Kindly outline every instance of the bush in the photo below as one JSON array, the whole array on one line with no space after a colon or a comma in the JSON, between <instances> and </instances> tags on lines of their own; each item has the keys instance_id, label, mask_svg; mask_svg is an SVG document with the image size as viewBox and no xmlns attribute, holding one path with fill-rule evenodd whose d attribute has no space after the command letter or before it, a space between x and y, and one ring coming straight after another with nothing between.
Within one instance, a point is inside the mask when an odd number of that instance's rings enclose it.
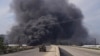
<instances>
[{"instance_id":1,"label":"bush","mask_svg":"<svg viewBox=\"0 0 100 56\"><path fill-rule=\"evenodd\" d=\"M0 54L5 54L6 52L6 48L7 48L4 44L4 37L1 37L0 35Z\"/></svg>"},{"instance_id":2,"label":"bush","mask_svg":"<svg viewBox=\"0 0 100 56\"><path fill-rule=\"evenodd\" d=\"M12 53L16 52L21 51L32 49L35 47L22 47L16 46L18 47L13 47L3 46L2 49L3 47L2 51L0 48L0 54L3 54Z\"/></svg>"}]
</instances>

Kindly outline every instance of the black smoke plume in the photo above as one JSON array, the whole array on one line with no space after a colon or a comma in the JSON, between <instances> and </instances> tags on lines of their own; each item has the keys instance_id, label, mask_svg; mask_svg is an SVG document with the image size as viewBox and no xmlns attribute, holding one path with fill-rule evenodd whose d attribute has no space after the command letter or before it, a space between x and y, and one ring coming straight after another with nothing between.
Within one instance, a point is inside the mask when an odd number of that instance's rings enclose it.
<instances>
[{"instance_id":1,"label":"black smoke plume","mask_svg":"<svg viewBox=\"0 0 100 56\"><path fill-rule=\"evenodd\" d=\"M61 42L69 42L74 44L75 43L81 43L85 41L87 36L88 35L86 30L83 26L82 24L83 16L82 12L74 5L68 2L68 0L13 0L12 7L14 12L16 16L16 20L18 24L11 29L13 30L9 33L10 43L26 43L32 45L36 44L49 43L53 44Z\"/></svg>"}]
</instances>

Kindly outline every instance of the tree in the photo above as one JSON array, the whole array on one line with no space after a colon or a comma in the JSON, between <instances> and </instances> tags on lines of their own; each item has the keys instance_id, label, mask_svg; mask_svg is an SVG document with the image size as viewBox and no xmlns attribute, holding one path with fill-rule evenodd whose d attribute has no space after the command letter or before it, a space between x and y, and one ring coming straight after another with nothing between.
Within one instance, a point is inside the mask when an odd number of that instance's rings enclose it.
<instances>
[{"instance_id":1,"label":"tree","mask_svg":"<svg viewBox=\"0 0 100 56\"><path fill-rule=\"evenodd\" d=\"M6 47L5 49L4 42L4 35L0 35L0 53L5 53Z\"/></svg>"},{"instance_id":2,"label":"tree","mask_svg":"<svg viewBox=\"0 0 100 56\"><path fill-rule=\"evenodd\" d=\"M0 36L0 51L3 47L3 39L4 41L3 37Z\"/></svg>"}]
</instances>

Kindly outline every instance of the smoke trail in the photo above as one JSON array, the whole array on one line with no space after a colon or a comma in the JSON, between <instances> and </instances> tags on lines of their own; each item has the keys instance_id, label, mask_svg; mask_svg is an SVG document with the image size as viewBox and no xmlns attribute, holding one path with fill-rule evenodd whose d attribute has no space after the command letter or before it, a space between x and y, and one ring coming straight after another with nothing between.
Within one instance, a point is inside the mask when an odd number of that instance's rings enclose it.
<instances>
[{"instance_id":1,"label":"smoke trail","mask_svg":"<svg viewBox=\"0 0 100 56\"><path fill-rule=\"evenodd\" d=\"M13 0L12 7L14 11L14 12L16 15L16 20L18 23L18 25L13 27L11 32L9 34L10 39L13 40L10 42L15 43L19 43L17 42L24 43L28 43L33 44L40 43L38 44L45 43L56 43L57 41L57 40L61 39L65 39L71 42L74 42L75 41L79 43L84 41L86 39L87 35L88 35L86 30L82 25L83 14L82 13L76 6L68 2L68 0Z\"/></svg>"}]
</instances>

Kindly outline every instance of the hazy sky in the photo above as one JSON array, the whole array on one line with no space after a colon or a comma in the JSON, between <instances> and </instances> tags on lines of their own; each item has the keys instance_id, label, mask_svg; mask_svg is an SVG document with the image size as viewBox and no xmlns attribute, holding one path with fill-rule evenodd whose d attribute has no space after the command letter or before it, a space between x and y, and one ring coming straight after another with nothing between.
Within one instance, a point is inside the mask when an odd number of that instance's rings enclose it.
<instances>
[{"instance_id":1,"label":"hazy sky","mask_svg":"<svg viewBox=\"0 0 100 56\"><path fill-rule=\"evenodd\" d=\"M100 0L70 0L70 2L75 4L75 5L81 9L84 15L84 19L83 23L86 28L88 29L89 33L91 33L100 34ZM6 34L9 30L10 32L11 27L15 24L14 15L12 12L12 10L10 8L10 4L12 0L0 0L0 34Z\"/></svg>"}]
</instances>

